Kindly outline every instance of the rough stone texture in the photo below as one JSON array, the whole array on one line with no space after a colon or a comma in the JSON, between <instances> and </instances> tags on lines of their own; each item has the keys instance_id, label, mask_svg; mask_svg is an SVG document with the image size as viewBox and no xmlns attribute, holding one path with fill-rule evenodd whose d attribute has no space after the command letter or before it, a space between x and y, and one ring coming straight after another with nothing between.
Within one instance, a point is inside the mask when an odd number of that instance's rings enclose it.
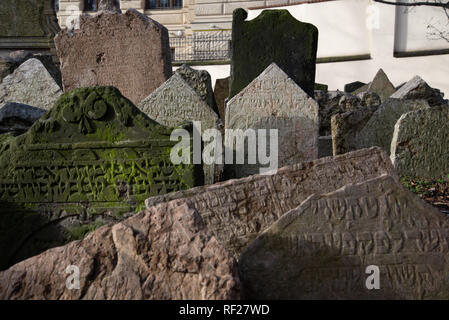
<instances>
[{"instance_id":1,"label":"rough stone texture","mask_svg":"<svg viewBox=\"0 0 449 320\"><path fill-rule=\"evenodd\" d=\"M192 68L186 64L184 64L174 72L178 74L187 82L189 86L193 88L198 94L209 106L213 110L218 114L218 110L215 99L212 87L211 78L210 74L205 70L196 70Z\"/></svg>"},{"instance_id":2,"label":"rough stone texture","mask_svg":"<svg viewBox=\"0 0 449 320\"><path fill-rule=\"evenodd\" d=\"M0 134L6 133L10 133L15 136L19 135L23 133L28 130L31 125L41 117L46 111L35 107L23 104L9 102L0 106Z\"/></svg>"},{"instance_id":3,"label":"rough stone texture","mask_svg":"<svg viewBox=\"0 0 449 320\"><path fill-rule=\"evenodd\" d=\"M239 299L239 282L234 259L228 255L224 249L210 233L201 217L190 203L182 201L176 201L149 209L115 225L102 227L89 235L83 240L73 242L65 246L51 249L38 256L26 260L0 273L0 299L173 299ZM78 266L80 273L80 288L72 290L66 289L66 282L71 273L66 273L66 268L71 265Z\"/></svg>"},{"instance_id":4,"label":"rough stone texture","mask_svg":"<svg viewBox=\"0 0 449 320\"><path fill-rule=\"evenodd\" d=\"M318 143L318 158L321 158L331 156L333 155L332 144L332 136L319 136Z\"/></svg>"},{"instance_id":5,"label":"rough stone texture","mask_svg":"<svg viewBox=\"0 0 449 320\"><path fill-rule=\"evenodd\" d=\"M52 108L58 98L62 93L61 89L50 74L45 67L39 60L33 58L26 61L11 74L5 77L0 85L0 103L13 102L21 103L31 105L43 109L48 110Z\"/></svg>"},{"instance_id":6,"label":"rough stone texture","mask_svg":"<svg viewBox=\"0 0 449 320\"><path fill-rule=\"evenodd\" d=\"M151 196L193 187L202 184L195 173L199 169L193 165L174 165L170 158L171 148L177 143L169 140L172 128L165 127L153 121L140 111L114 87L92 87L76 89L62 95L54 107L40 118L26 133L14 138L7 138L0 146L0 269L70 240L82 238L85 233L107 222L121 220L141 207L145 199Z\"/></svg>"},{"instance_id":7,"label":"rough stone texture","mask_svg":"<svg viewBox=\"0 0 449 320\"><path fill-rule=\"evenodd\" d=\"M273 62L268 68L264 71L245 88L227 102L225 128L234 130L239 129L244 131L248 129L278 129L278 166L282 167L303 161L318 159L318 136L319 126L318 105L316 101L311 98ZM245 164L227 165L225 176L229 178L238 178L258 173L260 168L265 166L259 163L253 164L248 164L248 159L245 154ZM245 147L245 153L248 146L235 146L232 140L226 134L225 139L225 148L239 151L241 147ZM267 145L269 145L269 131L267 137ZM271 150L267 146L267 154Z\"/></svg>"},{"instance_id":8,"label":"rough stone texture","mask_svg":"<svg viewBox=\"0 0 449 320\"><path fill-rule=\"evenodd\" d=\"M351 93L362 87L366 85L367 84L359 81L354 81L356 82L349 83L344 86L344 91L348 93Z\"/></svg>"},{"instance_id":9,"label":"rough stone texture","mask_svg":"<svg viewBox=\"0 0 449 320\"><path fill-rule=\"evenodd\" d=\"M80 87L100 85L111 85L116 87L129 99L136 105L172 75L172 69L167 28L135 10L131 9L124 14L109 12L101 12L95 16L84 15L80 16L80 28L73 31L67 30L61 31L55 38L56 47L61 64L64 91Z\"/></svg>"},{"instance_id":10,"label":"rough stone texture","mask_svg":"<svg viewBox=\"0 0 449 320\"><path fill-rule=\"evenodd\" d=\"M379 106L381 103L380 99L375 93L365 92L355 95L349 94L338 90L336 91L330 91L326 92L320 91L315 91L314 99L316 100L319 105L320 121L320 135L323 136L331 135L331 120L332 116L350 111L354 111L364 107Z\"/></svg>"},{"instance_id":11,"label":"rough stone texture","mask_svg":"<svg viewBox=\"0 0 449 320\"><path fill-rule=\"evenodd\" d=\"M8 50L12 48L22 48L43 50L47 50L54 48L53 39L54 35L60 30L51 0L0 0L0 49Z\"/></svg>"},{"instance_id":12,"label":"rough stone texture","mask_svg":"<svg viewBox=\"0 0 449 320\"><path fill-rule=\"evenodd\" d=\"M363 92L373 92L377 94L381 99L382 102L387 98L391 96L396 90L392 83L390 81L385 73L382 69L379 69L374 78L370 83L365 86L363 86L353 92L353 94L357 94Z\"/></svg>"},{"instance_id":13,"label":"rough stone texture","mask_svg":"<svg viewBox=\"0 0 449 320\"><path fill-rule=\"evenodd\" d=\"M402 115L394 127L394 132L391 147L391 159L396 169L401 176L405 176L413 178L437 178L446 177L449 172L449 106L441 106L428 109L417 110Z\"/></svg>"},{"instance_id":14,"label":"rough stone texture","mask_svg":"<svg viewBox=\"0 0 449 320\"><path fill-rule=\"evenodd\" d=\"M229 95L229 87L230 77L226 78L220 79L216 79L214 90L215 102L216 100L217 105L218 113L220 117L225 122L226 101Z\"/></svg>"},{"instance_id":15,"label":"rough stone texture","mask_svg":"<svg viewBox=\"0 0 449 320\"><path fill-rule=\"evenodd\" d=\"M348 185L332 193L311 196L298 207L287 213L254 241L240 257L239 270L244 298L252 299L449 299L449 284L447 280L449 273L449 218L407 190L392 177L383 176L362 183ZM367 290L366 281L372 272L366 273L366 268L371 265L379 266L380 289Z\"/></svg>"},{"instance_id":16,"label":"rough stone texture","mask_svg":"<svg viewBox=\"0 0 449 320\"><path fill-rule=\"evenodd\" d=\"M263 10L261 14L253 20L245 21L248 12L240 8L233 11L230 93L229 98L235 96L268 67L271 63L275 63L312 98L314 91L316 55L318 38L318 30L314 25L298 21L286 10Z\"/></svg>"},{"instance_id":17,"label":"rough stone texture","mask_svg":"<svg viewBox=\"0 0 449 320\"><path fill-rule=\"evenodd\" d=\"M272 175L256 175L236 180L230 180L210 186L200 187L147 199L145 204L149 207L175 199L184 198L190 200L205 221L211 231L222 244L228 250L237 257L242 251L258 234L266 229L281 216L290 210L295 208L311 194L325 192L331 192L351 182L361 182L385 174L395 175L394 170L386 153L376 147L357 151L340 156L324 158L311 162L301 163L279 169Z\"/></svg>"},{"instance_id":18,"label":"rough stone texture","mask_svg":"<svg viewBox=\"0 0 449 320\"><path fill-rule=\"evenodd\" d=\"M218 116L203 99L199 96L195 90L190 87L180 74L175 73L171 78L142 101L137 107L152 119L164 125L174 127L179 125L187 121L201 121L201 133L208 129L219 129L221 125ZM204 165L205 184L214 184L215 170L215 165Z\"/></svg>"},{"instance_id":19,"label":"rough stone texture","mask_svg":"<svg viewBox=\"0 0 449 320\"><path fill-rule=\"evenodd\" d=\"M388 98L382 104L374 113L362 129L356 134L354 143L357 149L366 148L376 146L380 147L389 154L395 125L398 119L405 113L420 109L429 108L429 104L424 100L403 100Z\"/></svg>"},{"instance_id":20,"label":"rough stone texture","mask_svg":"<svg viewBox=\"0 0 449 320\"><path fill-rule=\"evenodd\" d=\"M416 76L403 85L395 92L391 96L391 98L402 99L421 99L425 100L432 106L444 104L445 100L443 99L444 95L440 90L432 88L421 78L418 76Z\"/></svg>"},{"instance_id":21,"label":"rough stone texture","mask_svg":"<svg viewBox=\"0 0 449 320\"><path fill-rule=\"evenodd\" d=\"M30 51L24 50L18 50L10 53L8 57L0 58L0 80L6 76L12 73L22 64L26 61L32 58L38 59L42 63L53 78L60 87L62 87L61 73L59 69L55 64L53 60L53 56L49 53L38 53Z\"/></svg>"},{"instance_id":22,"label":"rough stone texture","mask_svg":"<svg viewBox=\"0 0 449 320\"><path fill-rule=\"evenodd\" d=\"M356 110L334 115L331 119L331 125L332 143L333 155L343 154L357 149L357 135L367 123L379 106L368 106L370 107L361 108Z\"/></svg>"}]
</instances>

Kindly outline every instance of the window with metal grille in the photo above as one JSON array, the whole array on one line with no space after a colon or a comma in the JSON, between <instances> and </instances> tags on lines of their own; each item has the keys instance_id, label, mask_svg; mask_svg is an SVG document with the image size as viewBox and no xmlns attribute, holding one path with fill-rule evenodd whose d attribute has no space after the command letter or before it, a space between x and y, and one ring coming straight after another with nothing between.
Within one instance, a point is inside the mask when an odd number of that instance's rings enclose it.
<instances>
[{"instance_id":1,"label":"window with metal grille","mask_svg":"<svg viewBox=\"0 0 449 320\"><path fill-rule=\"evenodd\" d=\"M146 0L146 9L178 9L182 8L183 4L183 0Z\"/></svg>"}]
</instances>

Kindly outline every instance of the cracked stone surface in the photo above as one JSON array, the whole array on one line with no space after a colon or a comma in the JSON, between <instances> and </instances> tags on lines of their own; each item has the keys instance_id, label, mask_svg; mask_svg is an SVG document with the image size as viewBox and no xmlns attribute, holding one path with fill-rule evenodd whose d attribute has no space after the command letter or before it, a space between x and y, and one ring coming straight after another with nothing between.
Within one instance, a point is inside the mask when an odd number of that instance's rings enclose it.
<instances>
[{"instance_id":1,"label":"cracked stone surface","mask_svg":"<svg viewBox=\"0 0 449 320\"><path fill-rule=\"evenodd\" d=\"M239 258L239 268L243 297L250 299L449 299L449 249L448 244L449 218L406 189L395 178L385 175L358 184L354 183L330 193L318 193L310 197L299 206L287 213L256 239ZM377 266L379 271L379 289L368 290L366 283L371 284L373 271L366 272L368 266Z\"/></svg>"},{"instance_id":2,"label":"cracked stone surface","mask_svg":"<svg viewBox=\"0 0 449 320\"><path fill-rule=\"evenodd\" d=\"M0 299L230 299L239 299L239 282L235 262L209 232L206 225L193 205L185 201L172 201L146 210L118 224L101 227L82 240L72 242L64 246L51 249L39 255L23 261L0 273ZM72 271L66 272L68 266L77 266L80 272L79 289L67 290L66 283L73 286Z\"/></svg>"}]
</instances>

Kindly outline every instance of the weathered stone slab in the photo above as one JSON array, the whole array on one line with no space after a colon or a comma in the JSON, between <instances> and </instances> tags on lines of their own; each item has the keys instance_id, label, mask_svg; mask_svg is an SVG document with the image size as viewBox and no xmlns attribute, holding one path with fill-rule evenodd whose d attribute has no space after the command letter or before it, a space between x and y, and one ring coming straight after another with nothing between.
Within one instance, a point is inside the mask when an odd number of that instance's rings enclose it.
<instances>
[{"instance_id":1,"label":"weathered stone slab","mask_svg":"<svg viewBox=\"0 0 449 320\"><path fill-rule=\"evenodd\" d=\"M272 175L256 175L236 180L230 180L210 186L200 187L147 199L145 204L149 207L175 199L184 198L190 200L205 221L209 228L224 247L236 256L261 232L265 230L285 213L295 208L311 194L325 192L331 192L347 184L361 182L385 174L396 175L387 154L378 148L371 148L357 151L340 156L324 158L311 162L301 163L279 169Z\"/></svg>"},{"instance_id":2,"label":"weathered stone slab","mask_svg":"<svg viewBox=\"0 0 449 320\"><path fill-rule=\"evenodd\" d=\"M201 185L195 174L197 168L193 165L174 165L170 158L171 148L177 143L169 140L172 128L165 127L153 121L140 111L116 89L112 87L78 88L61 96L55 106L41 117L27 132L17 137L8 139L0 145L0 268L4 268L49 248L83 237L85 233L104 223L121 220L138 209L148 197Z\"/></svg>"},{"instance_id":3,"label":"weathered stone slab","mask_svg":"<svg viewBox=\"0 0 449 320\"><path fill-rule=\"evenodd\" d=\"M179 125L187 121L199 121L201 124L201 133L208 129L219 129L220 121L217 114L211 108L198 94L195 90L190 87L180 74L175 73L171 78L142 101L137 107L152 119L164 125L174 127ZM205 184L209 184L214 183L215 169L215 165L204 165Z\"/></svg>"},{"instance_id":4,"label":"weathered stone slab","mask_svg":"<svg viewBox=\"0 0 449 320\"><path fill-rule=\"evenodd\" d=\"M379 69L374 78L370 83L365 86L363 86L353 92L353 94L357 94L363 92L373 92L377 94L381 99L382 102L387 98L391 96L396 90L392 83L390 81L385 73L382 69Z\"/></svg>"},{"instance_id":5,"label":"weathered stone slab","mask_svg":"<svg viewBox=\"0 0 449 320\"><path fill-rule=\"evenodd\" d=\"M239 299L239 281L234 260L209 232L200 216L190 203L177 201L149 209L115 225L102 227L80 241L75 241L65 246L52 249L15 265L6 271L0 273L0 299L156 299ZM69 266L77 266L80 272L79 289L71 290L66 287L66 283L73 284L69 278L73 270L66 271Z\"/></svg>"},{"instance_id":6,"label":"weathered stone slab","mask_svg":"<svg viewBox=\"0 0 449 320\"><path fill-rule=\"evenodd\" d=\"M244 298L253 299L449 299L448 264L449 218L407 190L392 177L383 176L361 183L348 185L331 193L311 196L298 207L287 213L254 241L239 258L239 270ZM371 284L369 277L374 271L366 271L368 266L377 266L379 271L379 289L368 290L367 283Z\"/></svg>"},{"instance_id":7,"label":"weathered stone slab","mask_svg":"<svg viewBox=\"0 0 449 320\"><path fill-rule=\"evenodd\" d=\"M273 62L277 64L295 82L312 98L314 93L316 55L318 38L318 30L314 25L298 21L286 10L263 10L261 14L253 20L245 21L248 12L240 8L233 11L231 69L230 92L229 99L241 91Z\"/></svg>"},{"instance_id":8,"label":"weathered stone slab","mask_svg":"<svg viewBox=\"0 0 449 320\"><path fill-rule=\"evenodd\" d=\"M24 104L14 103L9 102L0 106L0 134L6 133L10 133L15 136L23 133L28 130L31 125L41 117L46 111L35 107Z\"/></svg>"},{"instance_id":9,"label":"weathered stone slab","mask_svg":"<svg viewBox=\"0 0 449 320\"><path fill-rule=\"evenodd\" d=\"M395 125L398 119L405 113L412 111L431 107L425 100L402 100L390 98L387 98L382 104L374 113L362 129L356 134L354 142L356 149L366 148L376 146L380 147L389 154Z\"/></svg>"},{"instance_id":10,"label":"weathered stone slab","mask_svg":"<svg viewBox=\"0 0 449 320\"><path fill-rule=\"evenodd\" d=\"M48 51L54 47L53 40L54 35L60 30L54 9L50 0L2 0L0 3L0 49L7 50L14 49L16 50L21 48L25 49L43 50Z\"/></svg>"},{"instance_id":11,"label":"weathered stone slab","mask_svg":"<svg viewBox=\"0 0 449 320\"><path fill-rule=\"evenodd\" d=\"M367 123L379 106L374 105L356 110L334 115L331 119L331 125L332 143L333 155L343 154L352 151L357 150L357 138L358 134Z\"/></svg>"},{"instance_id":12,"label":"weathered stone slab","mask_svg":"<svg viewBox=\"0 0 449 320\"><path fill-rule=\"evenodd\" d=\"M328 85L319 83L315 83L314 85L314 89L315 91L317 90L327 92L328 90Z\"/></svg>"},{"instance_id":13,"label":"weathered stone slab","mask_svg":"<svg viewBox=\"0 0 449 320\"><path fill-rule=\"evenodd\" d=\"M344 91L348 93L351 93L362 87L366 85L367 84L359 81L357 81L349 83L344 86Z\"/></svg>"},{"instance_id":14,"label":"weathered stone slab","mask_svg":"<svg viewBox=\"0 0 449 320\"><path fill-rule=\"evenodd\" d=\"M215 99L212 87L211 78L210 74L205 70L196 70L192 68L186 64L184 64L174 72L178 74L187 82L189 86L195 90L198 94L209 106L213 110L218 114L218 110Z\"/></svg>"},{"instance_id":15,"label":"weathered stone slab","mask_svg":"<svg viewBox=\"0 0 449 320\"><path fill-rule=\"evenodd\" d=\"M391 159L396 169L401 176L405 176L413 178L439 178L447 176L449 169L449 106L441 106L428 109L417 110L402 115L394 127L394 132L391 147Z\"/></svg>"},{"instance_id":16,"label":"weathered stone slab","mask_svg":"<svg viewBox=\"0 0 449 320\"><path fill-rule=\"evenodd\" d=\"M439 105L443 104L445 100L443 99L444 95L440 90L430 87L423 79L418 76L416 76L403 85L395 92L391 96L391 98L402 99L422 99L427 101L430 106Z\"/></svg>"},{"instance_id":17,"label":"weathered stone slab","mask_svg":"<svg viewBox=\"0 0 449 320\"><path fill-rule=\"evenodd\" d=\"M229 94L229 87L230 77L225 78L221 79L216 79L214 90L214 94L217 105L219 117L224 121L225 121L226 102L224 101L228 98Z\"/></svg>"},{"instance_id":18,"label":"weathered stone slab","mask_svg":"<svg viewBox=\"0 0 449 320\"><path fill-rule=\"evenodd\" d=\"M330 91L326 92L320 91L315 91L314 99L316 100L319 105L320 121L320 135L324 136L331 135L331 120L332 116L350 111L354 111L361 108L369 106L378 106L381 102L377 94L369 92L364 92L357 95L354 95L337 90L338 91Z\"/></svg>"},{"instance_id":19,"label":"weathered stone slab","mask_svg":"<svg viewBox=\"0 0 449 320\"><path fill-rule=\"evenodd\" d=\"M289 165L303 161L318 159L318 136L319 126L318 105L316 101L311 98L284 72L274 62L243 90L227 102L225 129L239 129L244 131L248 129L278 129L278 167ZM248 160L245 155L245 164L237 164L230 166L230 177L238 178L258 173L260 168L265 167L258 162L254 165L248 164ZM225 148L240 151L239 146L234 145L234 139L227 134L225 138ZM268 141L269 133L266 134Z\"/></svg>"},{"instance_id":20,"label":"weathered stone slab","mask_svg":"<svg viewBox=\"0 0 449 320\"><path fill-rule=\"evenodd\" d=\"M318 143L318 158L326 157L331 156L333 155L332 144L332 136L319 136Z\"/></svg>"},{"instance_id":21,"label":"weathered stone slab","mask_svg":"<svg viewBox=\"0 0 449 320\"><path fill-rule=\"evenodd\" d=\"M62 93L61 89L42 63L37 59L33 58L26 61L11 74L5 77L0 85L0 103L13 102L21 103L31 105L43 109L48 110L52 108L56 101Z\"/></svg>"},{"instance_id":22,"label":"weathered stone slab","mask_svg":"<svg viewBox=\"0 0 449 320\"><path fill-rule=\"evenodd\" d=\"M102 12L94 16L84 15L80 16L80 28L75 30L63 30L55 38L56 47L61 64L64 91L82 87L101 85L111 85L117 87L122 93L134 103L139 103L172 75L171 59L167 29L162 25L133 9L129 9L125 14L108 11Z\"/></svg>"}]
</instances>

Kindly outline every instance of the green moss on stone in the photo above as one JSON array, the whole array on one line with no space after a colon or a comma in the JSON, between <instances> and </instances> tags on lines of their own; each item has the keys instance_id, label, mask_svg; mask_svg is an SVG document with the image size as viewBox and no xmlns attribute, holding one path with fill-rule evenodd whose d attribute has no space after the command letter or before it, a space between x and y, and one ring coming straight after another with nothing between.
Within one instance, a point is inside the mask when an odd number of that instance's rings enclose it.
<instances>
[{"instance_id":1,"label":"green moss on stone","mask_svg":"<svg viewBox=\"0 0 449 320\"><path fill-rule=\"evenodd\" d=\"M252 20L246 22L247 14L244 9L236 9L233 13L231 69L230 94L230 99L244 88L273 62L274 62L308 94L313 97L315 77L315 68L318 37L318 29L311 24L301 22L297 20L286 10L264 10L259 16Z\"/></svg>"}]
</instances>

